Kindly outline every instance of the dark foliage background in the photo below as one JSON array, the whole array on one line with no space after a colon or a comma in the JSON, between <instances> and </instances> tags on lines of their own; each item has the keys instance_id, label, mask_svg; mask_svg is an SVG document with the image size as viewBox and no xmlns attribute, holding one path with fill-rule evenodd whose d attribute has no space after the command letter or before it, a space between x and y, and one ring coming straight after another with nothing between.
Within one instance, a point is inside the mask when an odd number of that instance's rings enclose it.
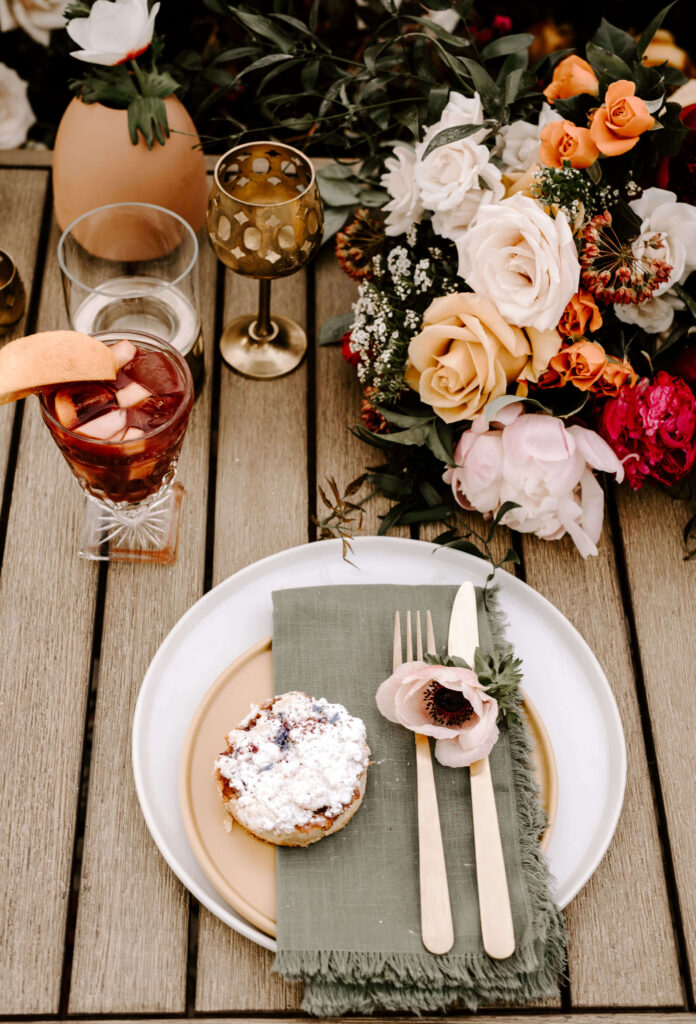
<instances>
[{"instance_id":1,"label":"dark foliage background","mask_svg":"<svg viewBox=\"0 0 696 1024\"><path fill-rule=\"evenodd\" d=\"M222 151L234 138L240 126L262 128L274 122L258 93L259 77L251 76L237 87L230 88L230 81L245 67L245 56L223 57L244 47L250 37L232 13L239 5L218 0L187 0L186 4L163 0L157 19L157 31L165 36L169 68L182 84L178 94L193 115L208 152ZM552 19L564 44L582 47L604 17L626 30L639 31L664 5L664 0L584 0L579 4L530 0L478 0L475 26L484 32L500 14L511 19L511 32L540 32ZM29 98L38 121L30 131L30 140L52 146L60 116L70 100L68 81L85 69L68 54L75 48L64 31L55 29L48 48L34 42L23 30L0 33L0 61L15 69L29 84ZM353 59L362 55L369 32L385 18L385 10L379 0L368 0L359 6L354 0L318 0L317 32L336 58ZM693 0L679 0L664 22L681 46L688 50L693 36ZM260 14L283 13L308 21L312 0L261 0L244 6ZM426 9L413 0L404 0L403 9L422 16ZM302 96L302 85L298 78L298 97ZM217 94L215 103L210 105L211 94Z\"/></svg>"}]
</instances>

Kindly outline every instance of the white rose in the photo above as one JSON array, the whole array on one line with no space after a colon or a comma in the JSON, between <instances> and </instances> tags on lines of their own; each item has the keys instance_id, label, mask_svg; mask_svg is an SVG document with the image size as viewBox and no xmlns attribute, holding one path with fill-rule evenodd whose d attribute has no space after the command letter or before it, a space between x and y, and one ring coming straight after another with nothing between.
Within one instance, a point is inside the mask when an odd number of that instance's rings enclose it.
<instances>
[{"instance_id":1,"label":"white rose","mask_svg":"<svg viewBox=\"0 0 696 1024\"><path fill-rule=\"evenodd\" d=\"M420 191L421 200L426 209L451 216L434 221L434 229L447 237L455 238L471 223L483 201L498 200L505 194L500 171L489 162L490 154L486 147L467 138L439 147L424 160L419 158L414 171L415 179Z\"/></svg>"},{"instance_id":2,"label":"white rose","mask_svg":"<svg viewBox=\"0 0 696 1024\"><path fill-rule=\"evenodd\" d=\"M443 110L439 121L427 127L419 148L422 154L434 137L445 129L473 124L480 124L484 121L483 109L479 94L475 93L473 97L468 97L455 92L450 92L447 103ZM472 141L479 142L485 135L485 129L468 137Z\"/></svg>"},{"instance_id":3,"label":"white rose","mask_svg":"<svg viewBox=\"0 0 696 1024\"><path fill-rule=\"evenodd\" d=\"M553 219L531 198L518 194L499 202L481 207L474 225L457 240L459 259L459 272L475 293L489 297L508 324L550 331L556 327L569 300L578 291L580 271L576 248L568 222L561 212Z\"/></svg>"},{"instance_id":4,"label":"white rose","mask_svg":"<svg viewBox=\"0 0 696 1024\"><path fill-rule=\"evenodd\" d=\"M28 131L36 119L27 97L27 83L21 79L15 71L0 62L0 150L19 148L26 140Z\"/></svg>"},{"instance_id":5,"label":"white rose","mask_svg":"<svg viewBox=\"0 0 696 1024\"><path fill-rule=\"evenodd\" d=\"M387 235L394 236L404 233L421 220L423 210L419 190L414 177L414 169L417 159L413 150L404 145L395 145L393 155L385 160L386 173L381 176L381 183L393 199L382 208L388 213L385 230Z\"/></svg>"},{"instance_id":6,"label":"white rose","mask_svg":"<svg viewBox=\"0 0 696 1024\"><path fill-rule=\"evenodd\" d=\"M112 66L127 60L136 58L148 48L152 39L154 23L160 4L156 2L148 14L147 0L95 0L88 17L72 19L66 27L69 35L81 48L71 54L74 58L95 64Z\"/></svg>"},{"instance_id":7,"label":"white rose","mask_svg":"<svg viewBox=\"0 0 696 1024\"><path fill-rule=\"evenodd\" d=\"M528 170L539 161L540 132L545 126L553 121L562 120L561 115L552 110L549 104L544 103L540 112L537 126L524 121L516 121L511 124L502 127L498 136L495 154L500 157L505 165L506 171L513 172L523 172Z\"/></svg>"},{"instance_id":8,"label":"white rose","mask_svg":"<svg viewBox=\"0 0 696 1024\"><path fill-rule=\"evenodd\" d=\"M696 209L689 204L677 202L676 193L658 188L648 188L639 199L631 201L629 205L642 221L640 236L632 243L632 250L638 260L648 256L663 258L672 268L671 276L657 288L653 295L653 299L667 291L676 283L682 282L696 267ZM657 251L648 247L649 238L657 233L662 235L661 249Z\"/></svg>"},{"instance_id":9,"label":"white rose","mask_svg":"<svg viewBox=\"0 0 696 1024\"><path fill-rule=\"evenodd\" d=\"M659 334L670 329L672 324L675 310L684 308L683 304L674 294L670 293L636 304L615 304L613 308L618 319L625 323L637 326L649 334Z\"/></svg>"},{"instance_id":10,"label":"white rose","mask_svg":"<svg viewBox=\"0 0 696 1024\"><path fill-rule=\"evenodd\" d=\"M36 43L48 46L52 29L64 27L63 12L69 0L0 0L0 31L5 32L21 27Z\"/></svg>"}]
</instances>

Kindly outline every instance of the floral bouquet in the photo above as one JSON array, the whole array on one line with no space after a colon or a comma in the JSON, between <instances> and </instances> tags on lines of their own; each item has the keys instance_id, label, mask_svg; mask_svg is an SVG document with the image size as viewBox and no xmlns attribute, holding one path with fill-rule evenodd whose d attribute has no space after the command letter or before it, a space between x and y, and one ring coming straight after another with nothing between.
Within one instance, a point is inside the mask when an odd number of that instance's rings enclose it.
<instances>
[{"instance_id":1,"label":"floral bouquet","mask_svg":"<svg viewBox=\"0 0 696 1024\"><path fill-rule=\"evenodd\" d=\"M370 201L337 236L337 255L344 269L362 282L353 314L327 324L325 342L343 332L344 354L354 364L364 393L361 437L387 453L387 462L370 479L396 501L382 525L448 519L454 504L551 541L569 533L582 555L596 554L603 516L603 492L595 473L606 473L638 490L646 481L682 487L696 462L696 201L692 175L696 138L690 127L693 111L668 98L684 78L668 65L651 66L642 58L666 10L636 39L604 21L582 57L563 51L531 67L527 50L531 37L502 35L472 57L449 58L449 70L459 74L459 86L432 99L439 108L430 119L398 117L411 128L414 144L394 143L361 175L345 164L332 164L320 173L330 202L333 186L361 188ZM449 531L441 540L468 546Z\"/></svg>"}]
</instances>

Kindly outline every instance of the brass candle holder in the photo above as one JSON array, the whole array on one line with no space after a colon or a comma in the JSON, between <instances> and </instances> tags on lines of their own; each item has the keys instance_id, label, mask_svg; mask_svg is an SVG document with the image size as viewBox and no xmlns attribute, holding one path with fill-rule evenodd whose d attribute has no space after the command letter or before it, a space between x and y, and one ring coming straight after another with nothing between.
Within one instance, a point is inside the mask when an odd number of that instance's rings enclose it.
<instances>
[{"instance_id":1,"label":"brass candle holder","mask_svg":"<svg viewBox=\"0 0 696 1024\"><path fill-rule=\"evenodd\" d=\"M24 313L26 305L26 296L25 289L15 262L6 251L0 250L0 335L7 332L18 323Z\"/></svg>"},{"instance_id":2,"label":"brass candle holder","mask_svg":"<svg viewBox=\"0 0 696 1024\"><path fill-rule=\"evenodd\" d=\"M307 338L301 326L286 317L270 314L271 280L295 273L308 263L321 244L323 229L323 209L312 163L293 147L269 141L242 144L225 153L217 162L208 206L207 227L211 242L218 258L236 273L259 280L259 312L238 317L225 328L220 340L220 352L229 366L248 377L267 379L283 376L296 368L306 352Z\"/></svg>"}]
</instances>

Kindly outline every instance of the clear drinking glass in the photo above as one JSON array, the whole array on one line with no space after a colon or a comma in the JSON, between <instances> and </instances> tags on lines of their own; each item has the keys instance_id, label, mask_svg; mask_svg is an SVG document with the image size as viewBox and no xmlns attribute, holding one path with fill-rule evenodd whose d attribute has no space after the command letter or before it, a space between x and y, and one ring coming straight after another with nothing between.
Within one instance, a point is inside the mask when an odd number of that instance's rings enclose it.
<instances>
[{"instance_id":1,"label":"clear drinking glass","mask_svg":"<svg viewBox=\"0 0 696 1024\"><path fill-rule=\"evenodd\" d=\"M164 340L142 331L123 330L98 333L94 336L114 348L120 367L117 381L59 385L40 394L40 411L49 431L88 498L79 555L89 559L121 561L153 561L167 564L176 561L179 512L184 490L179 484L173 484L178 458L193 402L193 383L189 367L181 354Z\"/></svg>"},{"instance_id":2,"label":"clear drinking glass","mask_svg":"<svg viewBox=\"0 0 696 1024\"><path fill-rule=\"evenodd\" d=\"M93 335L102 331L132 329L146 331L166 340L184 356L189 364L197 393L203 378L203 345L198 304L198 240L190 225L173 211L146 203L116 203L92 210L73 221L63 233L57 246L67 312L73 329Z\"/></svg>"}]
</instances>

